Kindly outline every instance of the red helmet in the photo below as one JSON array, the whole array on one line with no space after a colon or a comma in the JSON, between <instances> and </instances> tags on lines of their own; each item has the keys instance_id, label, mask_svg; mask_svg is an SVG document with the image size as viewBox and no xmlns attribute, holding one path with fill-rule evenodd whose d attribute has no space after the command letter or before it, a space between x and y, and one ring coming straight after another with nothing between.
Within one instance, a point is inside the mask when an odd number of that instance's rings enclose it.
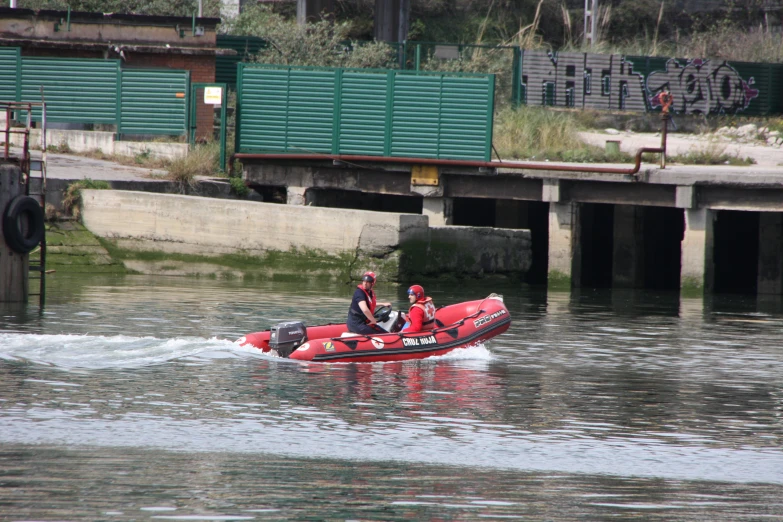
<instances>
[{"instance_id":1,"label":"red helmet","mask_svg":"<svg viewBox=\"0 0 783 522\"><path fill-rule=\"evenodd\" d=\"M413 295L416 297L417 301L425 298L425 295L423 287L419 285L413 285L407 290L408 295Z\"/></svg>"},{"instance_id":2,"label":"red helmet","mask_svg":"<svg viewBox=\"0 0 783 522\"><path fill-rule=\"evenodd\" d=\"M370 271L366 271L363 275L361 280L370 282L374 284L376 280L376 276L374 272Z\"/></svg>"}]
</instances>

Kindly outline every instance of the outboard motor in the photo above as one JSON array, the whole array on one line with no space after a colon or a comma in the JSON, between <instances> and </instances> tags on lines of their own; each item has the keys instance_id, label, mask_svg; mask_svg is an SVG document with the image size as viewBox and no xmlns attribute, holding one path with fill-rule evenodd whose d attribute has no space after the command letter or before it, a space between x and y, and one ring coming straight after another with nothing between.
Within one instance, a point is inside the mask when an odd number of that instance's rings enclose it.
<instances>
[{"instance_id":1,"label":"outboard motor","mask_svg":"<svg viewBox=\"0 0 783 522\"><path fill-rule=\"evenodd\" d=\"M287 321L273 326L270 330L270 336L269 345L271 349L275 350L280 357L288 358L291 353L307 340L307 337L305 325L299 321Z\"/></svg>"}]
</instances>

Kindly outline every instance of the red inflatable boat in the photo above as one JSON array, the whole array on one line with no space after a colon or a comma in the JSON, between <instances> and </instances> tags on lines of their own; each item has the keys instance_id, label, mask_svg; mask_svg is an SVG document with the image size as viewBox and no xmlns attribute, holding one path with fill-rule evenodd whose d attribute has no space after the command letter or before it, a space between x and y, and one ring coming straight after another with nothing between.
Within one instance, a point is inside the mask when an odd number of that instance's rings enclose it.
<instances>
[{"instance_id":1,"label":"red inflatable boat","mask_svg":"<svg viewBox=\"0 0 783 522\"><path fill-rule=\"evenodd\" d=\"M301 322L292 321L281 323L266 331L248 334L236 342L243 346L253 346L265 352L275 351L279 356L299 360L323 362L370 362L407 360L442 355L457 349L475 345L492 338L506 331L511 323L510 316L501 296L493 294L484 299L445 306L436 311L436 329L414 333L399 332L401 320L400 313L388 307L377 308L375 315L380 325L391 332L372 336L349 333L345 324L333 324L307 327Z\"/></svg>"}]
</instances>

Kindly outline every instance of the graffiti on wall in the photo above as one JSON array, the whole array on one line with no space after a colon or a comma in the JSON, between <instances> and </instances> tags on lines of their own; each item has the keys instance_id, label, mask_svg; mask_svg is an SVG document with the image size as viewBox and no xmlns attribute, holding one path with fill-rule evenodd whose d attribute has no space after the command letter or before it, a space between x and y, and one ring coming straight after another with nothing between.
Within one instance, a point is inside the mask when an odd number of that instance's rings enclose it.
<instances>
[{"instance_id":1,"label":"graffiti on wall","mask_svg":"<svg viewBox=\"0 0 783 522\"><path fill-rule=\"evenodd\" d=\"M646 84L652 109L660 107L659 94L664 91L669 91L673 96L673 111L683 114L735 113L747 109L752 99L758 96L759 90L754 88L755 81L753 76L746 81L740 75L728 62L722 61L712 65L710 60L694 59L682 63L675 58L666 62L666 71L652 71L648 76Z\"/></svg>"},{"instance_id":2,"label":"graffiti on wall","mask_svg":"<svg viewBox=\"0 0 783 522\"><path fill-rule=\"evenodd\" d=\"M586 108L645 111L647 107L643 76L633 71L633 64L618 55L604 55L580 53L555 53L540 51L525 51L521 70L523 102L532 105L547 105Z\"/></svg>"},{"instance_id":3,"label":"graffiti on wall","mask_svg":"<svg viewBox=\"0 0 783 522\"><path fill-rule=\"evenodd\" d=\"M522 101L529 105L543 105L614 110L648 111L660 108L660 93L668 90L674 97L673 112L684 114L735 113L747 109L751 101L759 95L753 76L746 80L727 61L713 62L702 59L686 60L671 59L666 62L664 70L650 71L647 76L634 70L634 63L622 55L603 55L583 53L555 53L540 51L525 51L521 67Z\"/></svg>"}]
</instances>

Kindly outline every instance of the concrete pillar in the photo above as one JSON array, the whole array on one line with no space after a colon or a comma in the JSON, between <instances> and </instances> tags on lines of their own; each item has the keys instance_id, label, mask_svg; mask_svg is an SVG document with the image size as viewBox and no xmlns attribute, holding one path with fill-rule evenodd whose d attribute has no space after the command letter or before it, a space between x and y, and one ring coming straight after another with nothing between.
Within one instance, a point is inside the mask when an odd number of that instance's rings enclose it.
<instances>
[{"instance_id":1,"label":"concrete pillar","mask_svg":"<svg viewBox=\"0 0 783 522\"><path fill-rule=\"evenodd\" d=\"M768 294L779 295L783 293L783 214L778 212L761 212L759 226L758 284L757 289L758 294Z\"/></svg>"},{"instance_id":2,"label":"concrete pillar","mask_svg":"<svg viewBox=\"0 0 783 522\"><path fill-rule=\"evenodd\" d=\"M548 285L558 287L562 286L575 287L581 285L581 259L579 245L580 226L579 219L579 206L575 203L559 203L551 202L549 213L549 248Z\"/></svg>"},{"instance_id":3,"label":"concrete pillar","mask_svg":"<svg viewBox=\"0 0 783 522\"><path fill-rule=\"evenodd\" d=\"M287 186L287 204L292 205L297 205L302 206L306 204L306 194L307 188L305 187Z\"/></svg>"},{"instance_id":4,"label":"concrete pillar","mask_svg":"<svg viewBox=\"0 0 783 522\"><path fill-rule=\"evenodd\" d=\"M316 22L320 20L325 16L333 15L335 10L335 0L297 0L297 24L302 25L308 22Z\"/></svg>"},{"instance_id":5,"label":"concrete pillar","mask_svg":"<svg viewBox=\"0 0 783 522\"><path fill-rule=\"evenodd\" d=\"M714 239L713 227L714 223L714 212L708 209L685 209L685 228L684 235L681 245L681 288L683 292L689 293L711 291L714 283L713 243Z\"/></svg>"},{"instance_id":6,"label":"concrete pillar","mask_svg":"<svg viewBox=\"0 0 783 522\"><path fill-rule=\"evenodd\" d=\"M642 288L644 284L644 262L643 209L637 206L623 205L615 205L614 210L614 219L612 265L612 288Z\"/></svg>"},{"instance_id":7,"label":"concrete pillar","mask_svg":"<svg viewBox=\"0 0 783 522\"><path fill-rule=\"evenodd\" d=\"M423 204L422 214L428 217L429 221L429 226L444 226L453 224L453 199L445 197L424 197Z\"/></svg>"},{"instance_id":8,"label":"concrete pillar","mask_svg":"<svg viewBox=\"0 0 783 522\"><path fill-rule=\"evenodd\" d=\"M26 302L28 298L29 255L16 252L7 246L0 226L0 303L17 302ZM23 193L20 183L21 177L21 171L16 165L0 165L0 213L4 213L7 206L13 198Z\"/></svg>"},{"instance_id":9,"label":"concrete pillar","mask_svg":"<svg viewBox=\"0 0 783 522\"><path fill-rule=\"evenodd\" d=\"M402 42L406 40L409 31L410 9L410 0L375 0L375 4L374 35L376 40L390 42Z\"/></svg>"}]
</instances>

